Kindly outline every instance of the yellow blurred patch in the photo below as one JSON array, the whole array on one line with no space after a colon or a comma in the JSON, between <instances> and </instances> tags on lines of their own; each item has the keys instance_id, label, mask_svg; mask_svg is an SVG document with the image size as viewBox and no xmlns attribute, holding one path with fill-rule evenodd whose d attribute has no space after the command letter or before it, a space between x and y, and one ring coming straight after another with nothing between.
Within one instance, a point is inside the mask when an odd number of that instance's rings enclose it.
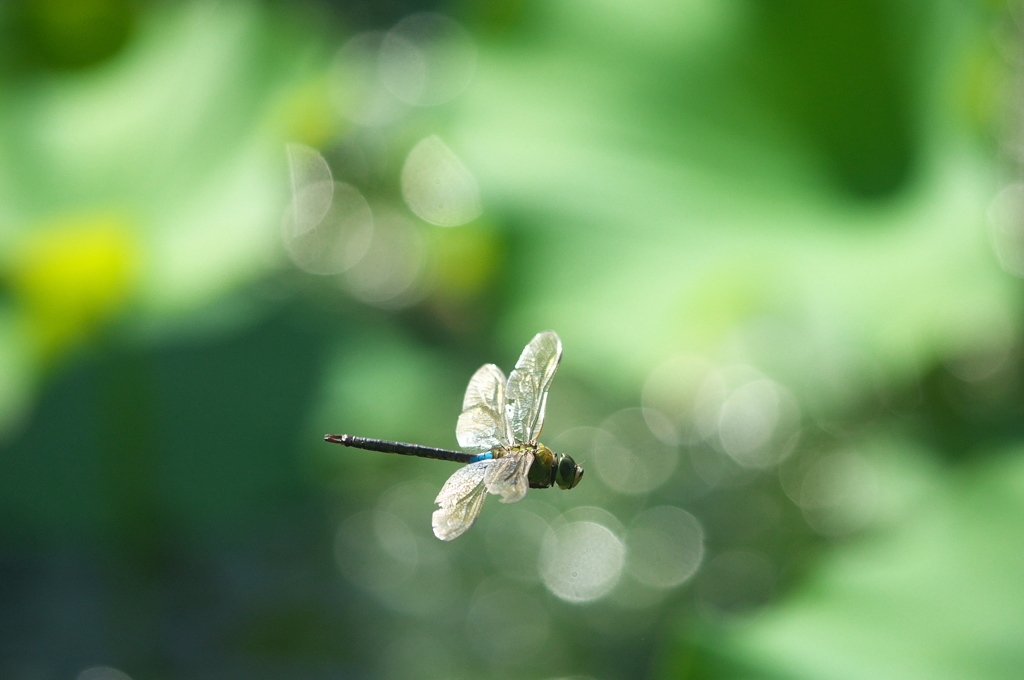
<instances>
[{"instance_id":1,"label":"yellow blurred patch","mask_svg":"<svg viewBox=\"0 0 1024 680\"><path fill-rule=\"evenodd\" d=\"M326 75L308 80L287 92L271 115L271 124L282 138L320 148L340 132L340 121L330 100L330 83Z\"/></svg>"},{"instance_id":2,"label":"yellow blurred patch","mask_svg":"<svg viewBox=\"0 0 1024 680\"><path fill-rule=\"evenodd\" d=\"M435 259L434 295L444 301L465 302L484 292L492 283L497 273L502 255L502 247L496 230L477 221L458 227L434 227L431 231Z\"/></svg>"},{"instance_id":3,"label":"yellow blurred patch","mask_svg":"<svg viewBox=\"0 0 1024 680\"><path fill-rule=\"evenodd\" d=\"M743 256L712 266L681 303L679 321L677 332L680 337L689 337L691 342L702 351L712 356L729 337L733 335L751 320L760 316L770 316L778 313L776 306L780 293L773 284L765 284L766 280L775 282L779 277L768 275L763 262L755 256Z\"/></svg>"},{"instance_id":4,"label":"yellow blurred patch","mask_svg":"<svg viewBox=\"0 0 1024 680\"><path fill-rule=\"evenodd\" d=\"M989 138L1000 123L1000 116L1004 115L1010 104L1004 100L1011 88L1013 72L1010 66L999 54L995 48L991 39L986 35L984 39L979 38L978 44L974 46L958 66L953 83L954 109L963 116L967 123Z\"/></svg>"},{"instance_id":5,"label":"yellow blurred patch","mask_svg":"<svg viewBox=\"0 0 1024 680\"><path fill-rule=\"evenodd\" d=\"M140 253L128 219L108 215L66 220L43 228L23 242L11 261L10 280L15 299L22 311L30 341L42 359L49 360L84 340L124 307L130 298L138 278Z\"/></svg>"}]
</instances>

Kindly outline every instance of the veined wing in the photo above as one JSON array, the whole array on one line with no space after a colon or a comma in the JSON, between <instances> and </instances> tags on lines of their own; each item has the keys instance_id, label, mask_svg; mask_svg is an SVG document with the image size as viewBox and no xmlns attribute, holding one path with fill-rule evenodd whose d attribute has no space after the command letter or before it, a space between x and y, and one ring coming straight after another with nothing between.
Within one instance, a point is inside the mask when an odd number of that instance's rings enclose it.
<instances>
[{"instance_id":1,"label":"veined wing","mask_svg":"<svg viewBox=\"0 0 1024 680\"><path fill-rule=\"evenodd\" d=\"M512 503L520 501L526 494L529 488L528 479L529 470L535 457L532 451L516 451L486 462L492 463L485 469L484 485L489 493L500 495L502 503Z\"/></svg>"},{"instance_id":2,"label":"veined wing","mask_svg":"<svg viewBox=\"0 0 1024 680\"><path fill-rule=\"evenodd\" d=\"M540 434L543 424L547 393L561 357L562 349L559 337L552 330L537 334L524 350L508 380L506 392L508 403L506 409L506 416L513 438L522 442L535 443Z\"/></svg>"},{"instance_id":3,"label":"veined wing","mask_svg":"<svg viewBox=\"0 0 1024 680\"><path fill-rule=\"evenodd\" d=\"M456 432L460 446L469 453L485 453L501 445L511 445L511 436L505 415L505 396L506 380L501 370L493 364L487 364L478 369L468 384L463 403L463 410L458 420Z\"/></svg>"},{"instance_id":4,"label":"veined wing","mask_svg":"<svg viewBox=\"0 0 1024 680\"><path fill-rule=\"evenodd\" d=\"M473 523L479 514L486 495L485 476L494 459L489 459L462 467L449 477L434 502L441 506L432 514L432 525L435 536L442 540L449 541L464 533Z\"/></svg>"},{"instance_id":5,"label":"veined wing","mask_svg":"<svg viewBox=\"0 0 1024 680\"><path fill-rule=\"evenodd\" d=\"M501 496L501 502L510 503L520 501L528 491L528 473L535 455L528 451L518 451L498 458L484 460L464 466L451 475L434 501L441 507L432 514L432 525L435 536L442 540L449 541L464 533L474 522L478 516L488 492Z\"/></svg>"},{"instance_id":6,"label":"veined wing","mask_svg":"<svg viewBox=\"0 0 1024 680\"><path fill-rule=\"evenodd\" d=\"M494 364L486 364L476 371L469 381L463 403L463 411L478 405L487 406L496 411L502 411L504 404L504 397L506 378L503 372Z\"/></svg>"}]
</instances>

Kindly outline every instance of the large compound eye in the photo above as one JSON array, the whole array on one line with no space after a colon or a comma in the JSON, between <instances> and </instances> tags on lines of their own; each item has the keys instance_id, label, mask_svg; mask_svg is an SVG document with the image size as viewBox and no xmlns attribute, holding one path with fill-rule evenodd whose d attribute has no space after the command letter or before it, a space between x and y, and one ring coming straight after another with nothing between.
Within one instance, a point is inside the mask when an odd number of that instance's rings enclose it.
<instances>
[{"instance_id":1,"label":"large compound eye","mask_svg":"<svg viewBox=\"0 0 1024 680\"><path fill-rule=\"evenodd\" d=\"M570 456L562 455L559 459L556 475L556 484L563 489L571 489L578 483L583 473L582 468L580 468Z\"/></svg>"},{"instance_id":2,"label":"large compound eye","mask_svg":"<svg viewBox=\"0 0 1024 680\"><path fill-rule=\"evenodd\" d=\"M574 478L573 483L571 488L576 486L582 478L584 473L584 469L580 465L576 464L574 471Z\"/></svg>"}]
</instances>

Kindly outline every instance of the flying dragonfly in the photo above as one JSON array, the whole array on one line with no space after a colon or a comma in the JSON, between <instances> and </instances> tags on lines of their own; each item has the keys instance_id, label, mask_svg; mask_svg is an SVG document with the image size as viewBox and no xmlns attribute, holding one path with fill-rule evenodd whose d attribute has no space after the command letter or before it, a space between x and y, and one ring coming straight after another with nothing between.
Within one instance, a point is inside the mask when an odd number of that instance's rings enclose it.
<instances>
[{"instance_id":1,"label":"flying dragonfly","mask_svg":"<svg viewBox=\"0 0 1024 680\"><path fill-rule=\"evenodd\" d=\"M325 435L325 441L362 449L467 463L447 480L434 502L440 506L432 515L433 532L439 539L449 541L463 534L479 515L487 493L498 495L502 503L513 503L522 499L530 488L547 488L554 485L569 490L579 483L584 471L570 456L556 453L537 441L543 425L548 391L561 357L562 349L560 340L554 331L546 331L536 335L524 350L507 381L503 372L494 364L483 365L470 379L456 427L457 439L463 452L348 435Z\"/></svg>"}]
</instances>

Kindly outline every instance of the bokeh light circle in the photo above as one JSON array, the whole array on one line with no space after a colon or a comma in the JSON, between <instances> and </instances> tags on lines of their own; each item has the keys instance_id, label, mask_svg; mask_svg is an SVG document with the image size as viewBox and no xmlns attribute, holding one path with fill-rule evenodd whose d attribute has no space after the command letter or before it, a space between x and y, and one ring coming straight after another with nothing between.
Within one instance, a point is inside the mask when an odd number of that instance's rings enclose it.
<instances>
[{"instance_id":1,"label":"bokeh light circle","mask_svg":"<svg viewBox=\"0 0 1024 680\"><path fill-rule=\"evenodd\" d=\"M405 17L385 35L380 45L380 70L382 82L398 99L408 104L423 106L433 106L449 101L461 93L468 85L475 69L477 53L475 45L470 35L459 23L448 17L433 12L424 12Z\"/></svg>"},{"instance_id":2,"label":"bokeh light circle","mask_svg":"<svg viewBox=\"0 0 1024 680\"><path fill-rule=\"evenodd\" d=\"M106 666L96 666L84 670L76 676L76 680L132 680L129 675L115 668Z\"/></svg>"},{"instance_id":3,"label":"bokeh light circle","mask_svg":"<svg viewBox=\"0 0 1024 680\"><path fill-rule=\"evenodd\" d=\"M659 423L663 432L672 428L661 414L646 409L632 408L617 412L603 422L595 439L592 455L594 466L603 483L615 491L626 494L637 494L649 492L665 483L676 469L678 462L678 451L676 447L666 443L663 438L656 436L649 424L652 420Z\"/></svg>"},{"instance_id":4,"label":"bokeh light circle","mask_svg":"<svg viewBox=\"0 0 1024 680\"><path fill-rule=\"evenodd\" d=\"M339 51L335 59L332 74L334 103L340 113L354 123L367 127L376 128L388 125L401 119L409 109L409 105L401 101L385 86L381 77L381 49L386 34L377 30L354 35Z\"/></svg>"},{"instance_id":5,"label":"bokeh light circle","mask_svg":"<svg viewBox=\"0 0 1024 680\"><path fill-rule=\"evenodd\" d=\"M992 244L999 262L1004 270L1017 276L1024 276L1024 183L1015 183L1006 187L993 199L988 211L988 217L991 227Z\"/></svg>"},{"instance_id":6,"label":"bokeh light circle","mask_svg":"<svg viewBox=\"0 0 1024 680\"><path fill-rule=\"evenodd\" d=\"M799 438L800 409L795 400L783 386L748 367L736 366L709 373L696 396L694 415L696 425L703 438L742 466L761 469L778 464L792 453Z\"/></svg>"},{"instance_id":7,"label":"bokeh light circle","mask_svg":"<svg viewBox=\"0 0 1024 680\"><path fill-rule=\"evenodd\" d=\"M628 573L644 585L656 588L670 588L678 586L692 578L699 568L704 554L704 532L700 523L692 514L673 506L661 506L646 510L634 519L626 535L626 544L628 548Z\"/></svg>"},{"instance_id":8,"label":"bokeh light circle","mask_svg":"<svg viewBox=\"0 0 1024 680\"><path fill-rule=\"evenodd\" d=\"M426 292L423 285L427 264L427 243L419 225L398 211L380 207L376 211L372 236L366 251L357 263L342 272L341 285L352 297L367 304L387 309L397 309L406 307L420 300Z\"/></svg>"},{"instance_id":9,"label":"bokeh light circle","mask_svg":"<svg viewBox=\"0 0 1024 680\"><path fill-rule=\"evenodd\" d=\"M541 551L539 563L541 577L547 588L556 596L568 602L581 603L597 600L608 594L619 580L624 566L625 546L608 527L592 522L582 521L559 524L548 533Z\"/></svg>"},{"instance_id":10,"label":"bokeh light circle","mask_svg":"<svg viewBox=\"0 0 1024 680\"><path fill-rule=\"evenodd\" d=\"M475 220L482 211L477 183L473 175L453 151L435 134L420 141L408 154L401 173L401 189L404 200L412 212L425 221L440 226L456 226Z\"/></svg>"},{"instance_id":11,"label":"bokeh light circle","mask_svg":"<svg viewBox=\"0 0 1024 680\"><path fill-rule=\"evenodd\" d=\"M874 516L878 502L879 490L877 475L872 465L862 455L847 451L823 456L814 462L805 473L799 491L798 502L809 525L820 533L829 536L840 536L865 527Z\"/></svg>"},{"instance_id":12,"label":"bokeh light circle","mask_svg":"<svg viewBox=\"0 0 1024 680\"><path fill-rule=\"evenodd\" d=\"M284 227L284 242L289 255L295 265L309 273L321 275L333 275L349 270L365 256L373 240L374 223L369 204L356 187L340 182L310 184L299 188L285 216ZM315 215L322 212L322 216L316 223L311 222ZM326 200L327 209L321 212L319 204Z\"/></svg>"},{"instance_id":13,"label":"bokeh light circle","mask_svg":"<svg viewBox=\"0 0 1024 680\"><path fill-rule=\"evenodd\" d=\"M328 164L322 155L313 148L299 144L289 144L286 148L288 163L290 187L292 199L286 219L286 238L294 238L302 235L314 228L323 220L331 206L333 193L333 177Z\"/></svg>"}]
</instances>

